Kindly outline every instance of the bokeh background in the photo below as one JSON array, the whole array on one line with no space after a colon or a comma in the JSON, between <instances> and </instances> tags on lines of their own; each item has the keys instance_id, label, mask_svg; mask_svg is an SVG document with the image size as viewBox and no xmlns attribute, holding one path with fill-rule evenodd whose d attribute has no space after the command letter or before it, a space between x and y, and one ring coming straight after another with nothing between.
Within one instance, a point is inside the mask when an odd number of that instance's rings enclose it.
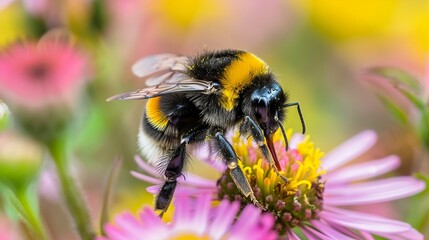
<instances>
[{"instance_id":1,"label":"bokeh background","mask_svg":"<svg viewBox=\"0 0 429 240\"><path fill-rule=\"evenodd\" d=\"M424 93L428 91L429 72L429 0L367 0L353 1L331 0L250 1L206 0L24 0L20 1L0 0L0 51L5 50L16 41L36 40L50 30L60 28L70 32L80 47L88 56L91 78L86 87L72 139L73 159L79 182L90 205L94 220L98 219L103 188L114 159L123 158L122 168L114 188L111 204L112 213L128 209L135 212L144 204L152 204L152 196L145 191L146 185L130 175L129 171L138 169L133 159L138 151L136 141L140 117L145 105L145 101L106 102L106 98L119 93L144 86L144 82L132 75L130 67L139 58L151 54L168 52L192 55L205 50L231 48L243 49L254 53L266 61L278 76L282 85L288 92L291 100L301 102L310 137L323 151L327 152L348 138L365 129L375 129L379 135L379 142L361 160L395 154L401 156L402 164L396 175L412 174L416 172L428 172L425 166L429 159L423 143L411 121L399 121L380 99L380 92L389 95L389 91L373 83L373 76L368 69L385 66L401 68L420 81ZM45 164L40 183L44 190L40 195L43 215L55 239L76 239L71 232L66 212L56 191L55 181L49 164ZM395 203L393 210L386 209L386 215L406 220L412 203L405 200ZM19 226L6 216L7 209L0 209L0 230L14 231L18 240L21 235ZM301 127L296 111L289 111L286 125L299 132ZM194 161L189 170L215 178L209 169ZM403 104L403 112L413 115L412 105Z\"/></svg>"}]
</instances>

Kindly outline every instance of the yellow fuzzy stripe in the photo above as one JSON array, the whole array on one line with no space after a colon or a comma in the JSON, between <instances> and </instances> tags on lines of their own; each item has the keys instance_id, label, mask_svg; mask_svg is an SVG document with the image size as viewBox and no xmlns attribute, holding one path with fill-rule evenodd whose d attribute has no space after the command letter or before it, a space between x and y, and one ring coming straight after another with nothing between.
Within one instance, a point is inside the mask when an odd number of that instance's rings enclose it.
<instances>
[{"instance_id":1,"label":"yellow fuzzy stripe","mask_svg":"<svg viewBox=\"0 0 429 240\"><path fill-rule=\"evenodd\" d=\"M167 125L169 120L167 116L162 113L160 109L160 97L156 97L154 98L148 99L146 106L146 115L149 122L152 126L159 130L163 130L165 129Z\"/></svg>"},{"instance_id":2,"label":"yellow fuzzy stripe","mask_svg":"<svg viewBox=\"0 0 429 240\"><path fill-rule=\"evenodd\" d=\"M236 107L237 101L236 101L241 91L252 82L253 78L258 75L263 74L268 72L268 66L260 59L254 55L245 51L244 53L240 54L237 59L232 62L225 70L223 79L221 79L221 83L223 87L222 94L220 101L222 107L229 111Z\"/></svg>"}]
</instances>

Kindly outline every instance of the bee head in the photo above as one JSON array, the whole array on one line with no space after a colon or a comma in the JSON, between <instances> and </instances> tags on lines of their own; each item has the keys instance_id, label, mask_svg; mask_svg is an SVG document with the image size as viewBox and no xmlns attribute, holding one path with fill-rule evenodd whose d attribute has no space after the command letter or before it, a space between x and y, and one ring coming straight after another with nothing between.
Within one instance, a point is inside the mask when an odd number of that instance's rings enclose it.
<instances>
[{"instance_id":1,"label":"bee head","mask_svg":"<svg viewBox=\"0 0 429 240\"><path fill-rule=\"evenodd\" d=\"M287 98L281 87L277 82L273 81L269 81L268 84L265 84L253 90L250 95L250 117L254 119L259 126L263 133L269 150L278 169L280 168L277 157L274 147L273 140L274 133L281 127L284 134L283 125L282 127L281 122L284 118L285 114L285 105Z\"/></svg>"},{"instance_id":2,"label":"bee head","mask_svg":"<svg viewBox=\"0 0 429 240\"><path fill-rule=\"evenodd\" d=\"M264 132L265 136L270 135L277 131L279 127L279 121L282 121L284 117L284 106L286 101L286 97L282 89L278 83L274 82L270 84L265 85L253 91L250 98L251 106L251 116L256 120L260 127Z\"/></svg>"}]
</instances>

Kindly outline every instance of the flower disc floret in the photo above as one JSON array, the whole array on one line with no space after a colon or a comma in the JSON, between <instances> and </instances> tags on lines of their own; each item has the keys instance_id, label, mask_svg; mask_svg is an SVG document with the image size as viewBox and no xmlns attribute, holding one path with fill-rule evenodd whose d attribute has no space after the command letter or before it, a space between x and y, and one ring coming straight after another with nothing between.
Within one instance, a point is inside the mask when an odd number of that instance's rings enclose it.
<instances>
[{"instance_id":1,"label":"flower disc floret","mask_svg":"<svg viewBox=\"0 0 429 240\"><path fill-rule=\"evenodd\" d=\"M232 141L238 156L241 160L240 165L249 181L256 197L265 209L276 217L276 229L283 233L288 229L300 224L309 220L318 218L319 214L323 207L323 198L324 184L321 179L321 175L325 172L321 168L321 160L323 153L315 145L308 136L294 148L290 148L287 152L280 134L276 134L275 139L275 149L280 163L281 169L280 174L286 177L290 181L286 182L280 178L275 171L256 149L251 139L244 141L237 135L234 136ZM243 206L251 203L251 200L243 198L240 191L235 185L229 174L226 171L218 181L218 194L221 199L237 200L241 200ZM291 130L288 133L290 139Z\"/></svg>"}]
</instances>

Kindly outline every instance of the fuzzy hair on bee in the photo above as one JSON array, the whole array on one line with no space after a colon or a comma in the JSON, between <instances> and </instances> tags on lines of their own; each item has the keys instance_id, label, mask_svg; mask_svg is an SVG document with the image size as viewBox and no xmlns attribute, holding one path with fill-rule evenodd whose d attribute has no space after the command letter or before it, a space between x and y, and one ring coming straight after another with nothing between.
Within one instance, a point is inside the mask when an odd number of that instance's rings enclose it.
<instances>
[{"instance_id":1,"label":"fuzzy hair on bee","mask_svg":"<svg viewBox=\"0 0 429 240\"><path fill-rule=\"evenodd\" d=\"M298 102L289 103L287 95L266 63L255 55L246 51L227 49L229 50L209 51L192 57L172 54L159 54L143 58L133 65L132 70L134 74L144 80L147 86L143 88L111 97L107 100L130 100L147 99L146 106L141 122L138 139L141 152L149 163L159 166L165 181L156 197L155 208L161 211L161 215L166 211L171 201L177 184L177 180L184 172L192 146L208 141L215 150L217 157L223 160L232 178L244 196L250 198L256 206L263 208L256 199L248 181L238 163L238 159L233 147L225 136L226 132L236 127L244 137L250 135L264 158L284 181L289 181L279 173L281 169L273 144L273 135L280 128L287 144L287 139L282 122L286 117L286 107L296 107L305 133L305 122Z\"/></svg>"}]
</instances>

